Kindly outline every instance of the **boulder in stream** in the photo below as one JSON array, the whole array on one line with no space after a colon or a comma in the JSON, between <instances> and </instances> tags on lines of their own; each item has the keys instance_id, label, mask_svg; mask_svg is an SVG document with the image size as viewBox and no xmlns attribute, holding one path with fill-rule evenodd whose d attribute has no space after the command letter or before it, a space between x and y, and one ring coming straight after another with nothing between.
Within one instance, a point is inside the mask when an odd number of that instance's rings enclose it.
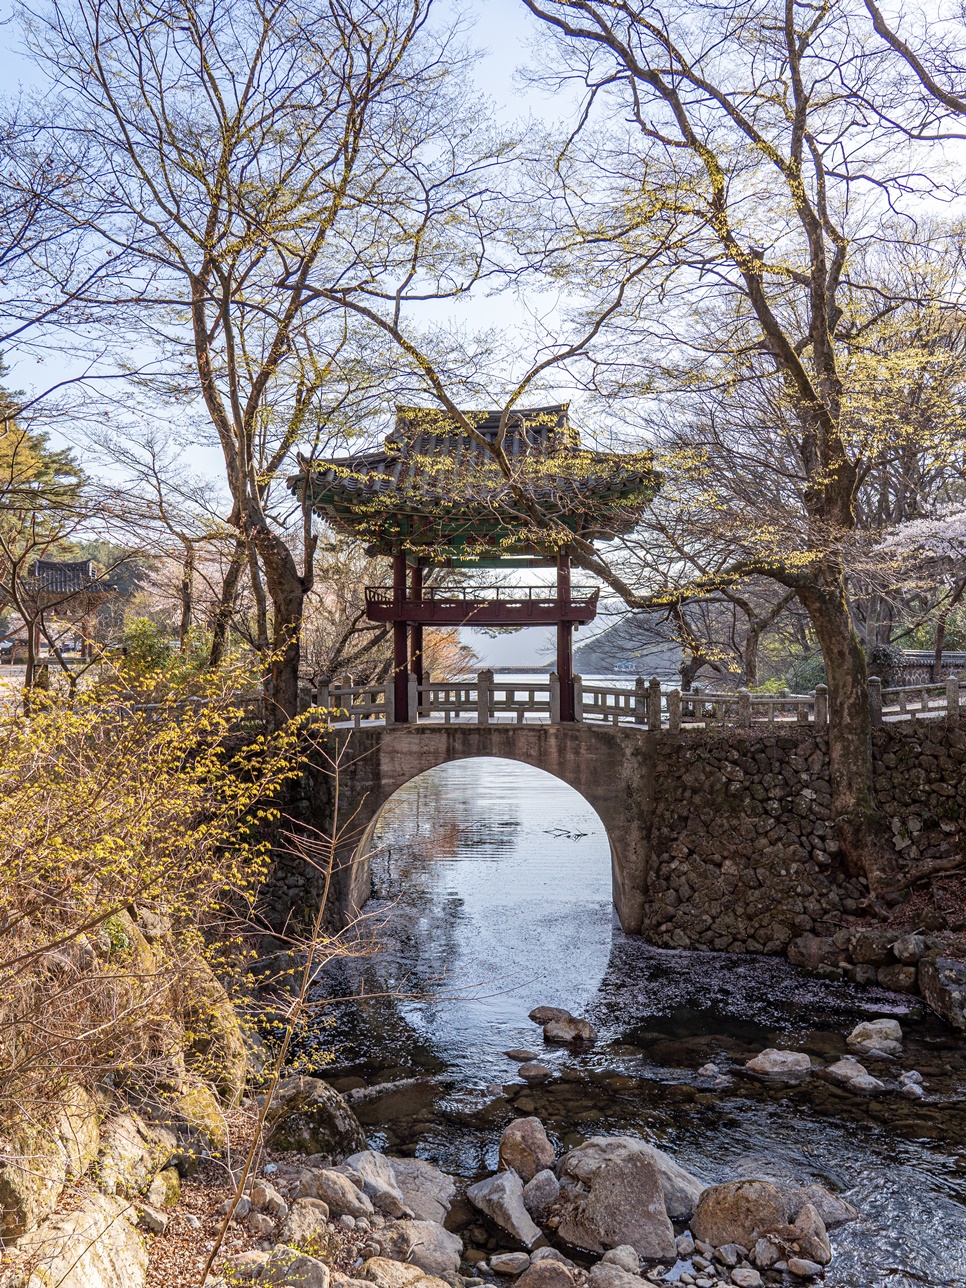
<instances>
[{"instance_id":1,"label":"boulder in stream","mask_svg":"<svg viewBox=\"0 0 966 1288\"><path fill-rule=\"evenodd\" d=\"M552 1167L555 1161L555 1151L540 1120L535 1117L518 1118L509 1124L502 1134L499 1146L499 1170L513 1169L524 1183L531 1181L537 1173Z\"/></svg>"},{"instance_id":2,"label":"boulder in stream","mask_svg":"<svg viewBox=\"0 0 966 1288\"><path fill-rule=\"evenodd\" d=\"M410 1158L392 1158L392 1169L396 1183L415 1219L443 1223L456 1192L456 1185L454 1179L430 1163L420 1159Z\"/></svg>"},{"instance_id":3,"label":"boulder in stream","mask_svg":"<svg viewBox=\"0 0 966 1288\"><path fill-rule=\"evenodd\" d=\"M588 1021L571 1016L560 1019L552 1020L545 1025L543 1031L544 1039L549 1042L566 1044L585 1043L596 1041L598 1033Z\"/></svg>"},{"instance_id":4,"label":"boulder in stream","mask_svg":"<svg viewBox=\"0 0 966 1288\"><path fill-rule=\"evenodd\" d=\"M888 1056L898 1056L902 1049L902 1030L897 1020L886 1018L876 1020L863 1022L857 1025L848 1036L847 1043L851 1049L865 1055L882 1054Z\"/></svg>"},{"instance_id":5,"label":"boulder in stream","mask_svg":"<svg viewBox=\"0 0 966 1288\"><path fill-rule=\"evenodd\" d=\"M524 1203L522 1181L515 1171L506 1170L468 1187L466 1194L471 1203L529 1249L541 1236L541 1232L531 1218Z\"/></svg>"},{"instance_id":6,"label":"boulder in stream","mask_svg":"<svg viewBox=\"0 0 966 1288\"><path fill-rule=\"evenodd\" d=\"M811 1061L806 1053L768 1048L745 1064L745 1069L757 1075L774 1079L791 1079L799 1080L811 1070Z\"/></svg>"},{"instance_id":7,"label":"boulder in stream","mask_svg":"<svg viewBox=\"0 0 966 1288\"><path fill-rule=\"evenodd\" d=\"M885 1084L870 1075L864 1066L852 1056L847 1056L828 1066L822 1071L825 1076L853 1091L865 1093L879 1092L885 1089Z\"/></svg>"},{"instance_id":8,"label":"boulder in stream","mask_svg":"<svg viewBox=\"0 0 966 1288\"><path fill-rule=\"evenodd\" d=\"M349 1156L339 1168L370 1200L374 1208L393 1218L398 1219L415 1215L407 1206L403 1193L398 1185L392 1162L385 1156L375 1151L367 1150Z\"/></svg>"},{"instance_id":9,"label":"boulder in stream","mask_svg":"<svg viewBox=\"0 0 966 1288\"><path fill-rule=\"evenodd\" d=\"M567 1154L561 1162L559 1169L562 1176L569 1175L589 1183L592 1176L601 1165L624 1157L631 1152L643 1153L654 1165L659 1175L667 1214L673 1220L688 1220L692 1214L699 1196L706 1187L706 1183L688 1171L662 1150L635 1137L622 1136L618 1137L594 1137Z\"/></svg>"},{"instance_id":10,"label":"boulder in stream","mask_svg":"<svg viewBox=\"0 0 966 1288\"><path fill-rule=\"evenodd\" d=\"M761 1235L786 1223L786 1205L781 1191L768 1181L752 1179L726 1183L706 1188L699 1198L690 1227L695 1238L715 1247L734 1242L746 1248L752 1248Z\"/></svg>"},{"instance_id":11,"label":"boulder in stream","mask_svg":"<svg viewBox=\"0 0 966 1288\"><path fill-rule=\"evenodd\" d=\"M590 1252L601 1252L627 1244L645 1258L673 1258L675 1254L674 1232L666 1206L661 1174L652 1150L643 1142L631 1137L596 1137L568 1153L560 1163L561 1193L557 1208L559 1216L558 1234L563 1239Z\"/></svg>"},{"instance_id":12,"label":"boulder in stream","mask_svg":"<svg viewBox=\"0 0 966 1288\"><path fill-rule=\"evenodd\" d=\"M539 1025L543 1026L552 1021L571 1018L570 1012L562 1008L546 1006L539 1006L530 1011L528 1018L533 1022Z\"/></svg>"},{"instance_id":13,"label":"boulder in stream","mask_svg":"<svg viewBox=\"0 0 966 1288\"><path fill-rule=\"evenodd\" d=\"M457 1274L463 1250L462 1240L435 1222L411 1220L388 1223L377 1235L378 1243L384 1257L416 1266L427 1275L450 1279Z\"/></svg>"},{"instance_id":14,"label":"boulder in stream","mask_svg":"<svg viewBox=\"0 0 966 1288\"><path fill-rule=\"evenodd\" d=\"M560 1261L550 1258L546 1258L533 1263L517 1281L516 1288L573 1288L574 1280L573 1275L568 1267Z\"/></svg>"},{"instance_id":15,"label":"boulder in stream","mask_svg":"<svg viewBox=\"0 0 966 1288\"><path fill-rule=\"evenodd\" d=\"M548 1168L538 1172L524 1187L523 1192L524 1204L529 1214L537 1221L543 1220L560 1195L560 1184L554 1172Z\"/></svg>"}]
</instances>

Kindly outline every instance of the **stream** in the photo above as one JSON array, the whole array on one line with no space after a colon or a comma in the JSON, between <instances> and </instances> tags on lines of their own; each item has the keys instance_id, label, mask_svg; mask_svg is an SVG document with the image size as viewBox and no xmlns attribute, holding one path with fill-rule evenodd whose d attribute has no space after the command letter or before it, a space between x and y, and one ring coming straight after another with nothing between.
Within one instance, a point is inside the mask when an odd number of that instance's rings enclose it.
<instances>
[{"instance_id":1,"label":"stream","mask_svg":"<svg viewBox=\"0 0 966 1288\"><path fill-rule=\"evenodd\" d=\"M367 951L329 966L319 997L329 998L314 1033L317 1070L341 1090L418 1079L364 1104L359 1111L375 1149L423 1157L455 1175L476 1179L495 1170L500 1130L516 1113L536 1113L560 1149L599 1134L636 1134L658 1145L711 1183L756 1176L817 1182L843 1194L860 1212L860 1220L830 1232L834 1255L825 1283L831 1288L966 1288L966 1043L914 998L812 977L780 958L660 950L622 933L612 910L609 845L597 814L573 789L546 773L515 762L494 759L454 762L416 778L390 800L380 819L373 862L373 893L359 931ZM897 1062L873 1061L870 1070L893 1088L899 1071L917 1069L926 1081L927 1101L911 1103L893 1090L870 1100L811 1075L800 1086L769 1086L741 1071L744 1062L767 1046L788 1047L830 1061L846 1053L845 1035L862 1019L899 1018L906 1042ZM581 1053L547 1046L527 1013L537 1005L562 1006L595 1024L600 1041ZM517 1046L535 1051L554 1076L542 1085L526 1086L504 1052ZM696 1071L712 1060L729 1079L718 1088Z\"/></svg>"}]
</instances>

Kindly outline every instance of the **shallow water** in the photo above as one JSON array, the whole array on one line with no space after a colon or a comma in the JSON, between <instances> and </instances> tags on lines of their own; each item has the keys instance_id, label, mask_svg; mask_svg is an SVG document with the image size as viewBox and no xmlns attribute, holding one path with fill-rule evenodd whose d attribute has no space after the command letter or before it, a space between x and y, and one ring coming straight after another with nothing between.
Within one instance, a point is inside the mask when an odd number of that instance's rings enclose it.
<instances>
[{"instance_id":1,"label":"shallow water","mask_svg":"<svg viewBox=\"0 0 966 1288\"><path fill-rule=\"evenodd\" d=\"M388 803L380 820L366 924L379 952L334 968L323 991L359 999L331 1006L336 1026L319 1031L319 1044L335 1049L335 1066L325 1072L342 1088L432 1074L433 1081L403 1089L361 1110L372 1139L390 1152L415 1153L468 1178L495 1168L498 1133L514 1112L536 1112L561 1146L594 1134L626 1132L646 1136L712 1182L754 1175L818 1181L844 1194L861 1212L861 1220L831 1233L835 1256L825 1283L834 1288L966 1287L966 1044L914 999L811 978L782 959L658 950L622 933L612 914L608 842L595 812L570 787L542 772L505 760L471 760L446 765L414 780ZM899 1017L907 1039L902 1059L870 1069L890 1085L902 1069L918 1068L926 1079L929 1101L911 1104L893 1091L870 1101L812 1077L799 1087L773 1088L740 1073L743 1062L766 1046L790 1047L830 1060L846 1052L845 1036L858 1020L883 1015ZM583 1055L548 1047L526 1014L538 1004L560 1005L593 1021L601 1040ZM530 1047L556 1076L536 1089L523 1086L505 1050ZM730 1077L727 1087L714 1088L695 1071L711 1059Z\"/></svg>"}]
</instances>

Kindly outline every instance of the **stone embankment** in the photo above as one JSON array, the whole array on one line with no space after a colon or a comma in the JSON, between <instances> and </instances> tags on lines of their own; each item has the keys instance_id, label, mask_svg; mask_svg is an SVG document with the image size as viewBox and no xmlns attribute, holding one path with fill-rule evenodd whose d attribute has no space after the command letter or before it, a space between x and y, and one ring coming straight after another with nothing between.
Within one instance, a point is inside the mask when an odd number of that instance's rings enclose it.
<instances>
[{"instance_id":1,"label":"stone embankment","mask_svg":"<svg viewBox=\"0 0 966 1288\"><path fill-rule=\"evenodd\" d=\"M655 768L651 855L643 935L661 947L749 953L787 953L792 961L824 973L839 972L858 983L876 983L891 990L918 993L950 1023L965 1028L966 966L946 949L937 931L966 932L966 907L951 918L930 909L921 923L891 930L865 930L856 924L867 917L868 884L846 871L832 821L827 738L807 730L738 736L732 731L665 738ZM900 876L922 863L953 862L966 846L966 730L961 723L938 722L885 726L874 733L877 802L886 818ZM896 894L894 920L901 919L903 895Z\"/></svg>"}]
</instances>

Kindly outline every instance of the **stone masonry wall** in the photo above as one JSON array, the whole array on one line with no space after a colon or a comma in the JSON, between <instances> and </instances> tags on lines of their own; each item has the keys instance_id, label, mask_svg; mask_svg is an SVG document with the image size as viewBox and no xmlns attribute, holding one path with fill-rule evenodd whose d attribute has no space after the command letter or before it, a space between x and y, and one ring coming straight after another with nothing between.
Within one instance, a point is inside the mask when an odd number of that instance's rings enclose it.
<instances>
[{"instance_id":1,"label":"stone masonry wall","mask_svg":"<svg viewBox=\"0 0 966 1288\"><path fill-rule=\"evenodd\" d=\"M656 758L650 877L643 935L660 946L743 952L782 953L791 940L805 934L832 935L841 927L843 914L855 914L868 891L864 878L850 878L843 865L832 825L827 738L804 728L799 732L662 735ZM960 852L966 835L966 723L933 722L884 726L874 733L877 801L889 821L900 867Z\"/></svg>"}]
</instances>

